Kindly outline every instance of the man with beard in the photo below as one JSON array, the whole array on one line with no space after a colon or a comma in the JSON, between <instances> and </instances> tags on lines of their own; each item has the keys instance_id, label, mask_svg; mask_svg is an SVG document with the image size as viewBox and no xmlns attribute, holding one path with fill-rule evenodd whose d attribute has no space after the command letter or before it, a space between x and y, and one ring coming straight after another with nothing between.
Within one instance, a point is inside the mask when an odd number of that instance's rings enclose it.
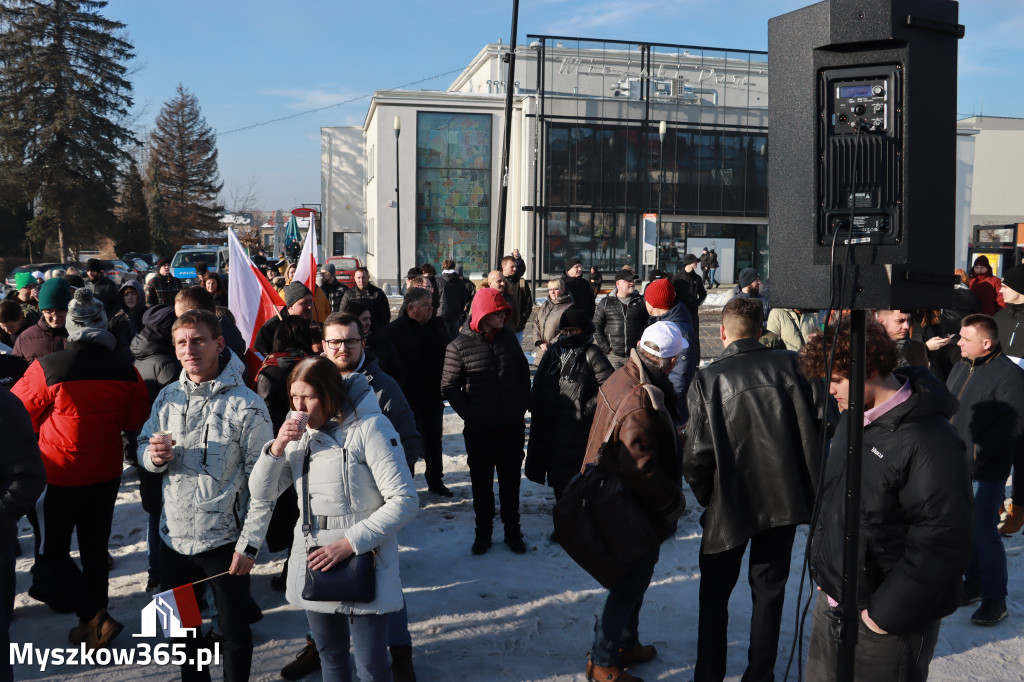
<instances>
[{"instance_id":1,"label":"man with beard","mask_svg":"<svg viewBox=\"0 0 1024 682\"><path fill-rule=\"evenodd\" d=\"M925 367L929 366L926 345L922 342L910 338L911 323L911 317L909 313L901 310L879 310L876 314L878 322L882 324L890 339L895 342L900 353L900 357L898 366L902 367L907 365Z\"/></svg>"},{"instance_id":2,"label":"man with beard","mask_svg":"<svg viewBox=\"0 0 1024 682\"><path fill-rule=\"evenodd\" d=\"M106 277L102 261L92 258L87 261L86 271L87 279L86 288L93 292L96 298L102 302L108 320L112 319L120 308L118 287L115 283Z\"/></svg>"},{"instance_id":3,"label":"man with beard","mask_svg":"<svg viewBox=\"0 0 1024 682\"><path fill-rule=\"evenodd\" d=\"M734 290L732 298L747 298L755 300L761 304L763 311L762 331L766 330L767 321L769 314L769 308L767 299L761 295L761 279L757 269L747 267L741 270L738 276L736 288Z\"/></svg>"},{"instance_id":4,"label":"man with beard","mask_svg":"<svg viewBox=\"0 0 1024 682\"><path fill-rule=\"evenodd\" d=\"M446 347L450 340L444 320L434 316L431 291L424 288L412 288L406 293L399 317L385 328L383 333L392 343L404 359L405 371L400 383L414 413L416 426L423 439L424 460L426 467L425 476L430 492L446 497L455 495L443 484L442 434L443 404L439 388Z\"/></svg>"}]
</instances>

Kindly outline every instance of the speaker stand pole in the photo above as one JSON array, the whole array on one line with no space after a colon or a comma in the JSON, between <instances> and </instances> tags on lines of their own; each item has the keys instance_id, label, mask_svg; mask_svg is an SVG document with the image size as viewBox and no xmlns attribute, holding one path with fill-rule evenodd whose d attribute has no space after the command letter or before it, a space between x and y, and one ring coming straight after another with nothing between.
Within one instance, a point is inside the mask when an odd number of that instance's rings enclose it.
<instances>
[{"instance_id":1,"label":"speaker stand pole","mask_svg":"<svg viewBox=\"0 0 1024 682\"><path fill-rule=\"evenodd\" d=\"M838 644L836 679L840 682L851 682L855 679L854 664L860 615L857 596L860 566L859 553L861 486L863 449L866 337L866 310L852 310L851 315L850 348L848 443L846 455L846 501L844 519L845 528L844 537L842 597L838 618L832 617L833 634Z\"/></svg>"}]
</instances>

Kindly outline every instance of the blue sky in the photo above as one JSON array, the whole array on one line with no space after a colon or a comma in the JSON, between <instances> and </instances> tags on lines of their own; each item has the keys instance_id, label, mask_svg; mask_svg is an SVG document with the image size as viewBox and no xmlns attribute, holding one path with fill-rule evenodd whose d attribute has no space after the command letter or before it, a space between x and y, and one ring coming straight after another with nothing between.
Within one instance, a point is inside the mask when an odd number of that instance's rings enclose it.
<instances>
[{"instance_id":1,"label":"blue sky","mask_svg":"<svg viewBox=\"0 0 1024 682\"><path fill-rule=\"evenodd\" d=\"M238 132L229 131L334 104L454 70L461 70L486 43L510 40L512 0L340 0L112 0L101 13L124 23L137 53L133 75L139 127L149 129L160 107L180 82L197 96L207 121L217 132L226 203L229 189L244 190L255 182L262 210L285 209L320 201L320 126L362 125L370 98ZM812 3L802 0L520 0L519 42L530 33L761 50L767 50L767 19ZM958 112L1024 117L1024 39L1024 3L1019 0L963 0L959 20L967 29L959 54ZM414 89L446 89L455 74L417 84Z\"/></svg>"}]
</instances>

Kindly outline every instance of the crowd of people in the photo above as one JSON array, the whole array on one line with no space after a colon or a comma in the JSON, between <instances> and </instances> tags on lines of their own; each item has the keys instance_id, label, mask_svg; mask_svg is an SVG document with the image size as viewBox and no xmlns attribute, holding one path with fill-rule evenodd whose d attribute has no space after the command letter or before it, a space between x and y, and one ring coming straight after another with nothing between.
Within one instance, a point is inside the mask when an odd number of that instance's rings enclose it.
<instances>
[{"instance_id":1,"label":"crowd of people","mask_svg":"<svg viewBox=\"0 0 1024 682\"><path fill-rule=\"evenodd\" d=\"M288 680L322 669L325 679L349 679L350 655L360 680L414 680L413 648L398 561L398 535L418 509L414 467L422 459L427 493L445 498L442 422L445 400L462 420L475 524L471 554L491 551L496 517L509 552L528 552L520 521L520 484L523 474L565 501L580 472L597 467L620 477L650 523L653 539L608 588L586 665L587 680L638 681L631 669L658 656L640 637L640 611L664 542L685 510L684 480L702 508L696 681L725 679L729 603L746 554L753 602L745 680L772 680L796 527L810 524L809 564L819 590L807 663L810 679L832 679L838 654L829 616L843 596L842 547L850 367L849 318L823 320L819 312L771 308L756 269L743 268L719 321L722 352L701 370L698 313L716 279L714 253L686 256L679 274L654 270L641 295L633 269L620 268L607 295L598 299L604 276L571 257L537 309L517 249L475 287L451 260L410 269L398 315L363 267L347 288L325 264L314 292L295 279L293 264L258 262L279 289L284 305L254 336L263 365L251 375L220 277L206 271L197 286L184 286L161 265L150 283L116 286L90 261L86 280L24 278L0 307L0 340L14 351L0 356L0 417L11 446L3 462L3 634L10 626L18 519L27 513L35 534L31 597L77 618L68 639L91 648L106 647L124 628L108 610L109 536L124 462L137 468L148 527L148 591L204 580L200 595L217 633L183 639L187 655L220 640L225 680L248 680L253 650L251 623L263 616L250 591L248 576L262 549L290 552L273 584L308 616L307 647L280 672ZM1014 494L1024 451L1024 333L1024 265L1009 269L1001 282L980 257L946 311L877 310L868 326L861 525L858 669L885 679L925 680L942 618L961 605L978 603L972 622L992 626L1006 618L1007 570L1000 534L1017 532L1024 521L1024 501L1002 499L1012 470ZM310 576L371 556L375 589L367 599L323 596ZM208 673L183 664L182 679L209 679ZM70 558L72 532L77 533L81 566ZM526 329L536 368L533 375L523 346Z\"/></svg>"}]
</instances>

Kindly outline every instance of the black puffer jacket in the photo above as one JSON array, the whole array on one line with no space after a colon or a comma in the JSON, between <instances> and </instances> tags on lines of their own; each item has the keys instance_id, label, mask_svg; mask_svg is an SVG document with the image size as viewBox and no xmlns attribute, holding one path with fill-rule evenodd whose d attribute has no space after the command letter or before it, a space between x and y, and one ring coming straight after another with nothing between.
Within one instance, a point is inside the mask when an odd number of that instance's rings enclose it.
<instances>
[{"instance_id":1,"label":"black puffer jacket","mask_svg":"<svg viewBox=\"0 0 1024 682\"><path fill-rule=\"evenodd\" d=\"M307 354L301 350L291 349L287 351L271 353L265 360L256 376L256 392L265 402L270 415L273 431L276 436L291 409L291 405L287 390L287 379L292 370Z\"/></svg>"},{"instance_id":2,"label":"black puffer jacket","mask_svg":"<svg viewBox=\"0 0 1024 682\"><path fill-rule=\"evenodd\" d=\"M993 317L998 325L998 340L1005 354L1018 358L1024 358L1024 308L1024 304L1007 304L1004 308L996 312Z\"/></svg>"},{"instance_id":3,"label":"black puffer jacket","mask_svg":"<svg viewBox=\"0 0 1024 682\"><path fill-rule=\"evenodd\" d=\"M143 330L133 339L130 347L135 367L146 385L151 406L162 388L179 379L182 367L176 357L171 336L171 328L176 318L173 306L161 304L148 309L143 317Z\"/></svg>"},{"instance_id":4,"label":"black puffer jacket","mask_svg":"<svg viewBox=\"0 0 1024 682\"><path fill-rule=\"evenodd\" d=\"M910 378L913 395L864 428L860 531L861 556L857 603L884 630L898 635L915 630L925 620L941 618L959 607L963 572L967 566L973 531L973 495L962 442L947 421L957 410L957 400L927 369L907 366L893 372L899 379ZM810 544L811 575L824 592L833 598L842 601L844 518L849 411L841 418L827 458L821 493L821 512Z\"/></svg>"},{"instance_id":5,"label":"black puffer jacket","mask_svg":"<svg viewBox=\"0 0 1024 682\"><path fill-rule=\"evenodd\" d=\"M507 429L522 429L530 391L529 367L521 347L514 333L503 327L489 337L477 329L478 320L502 307L507 308L498 292L492 289L481 289L474 298L470 328L462 332L447 346L441 381L442 395L465 422L465 429L484 431L501 431Z\"/></svg>"},{"instance_id":6,"label":"black puffer jacket","mask_svg":"<svg viewBox=\"0 0 1024 682\"><path fill-rule=\"evenodd\" d=\"M683 458L683 473L700 504L707 509L702 519L704 553L718 553L740 546L755 535L771 528L809 523L820 467L820 421L818 412L821 396L821 382L811 382L799 371L798 354L787 350L770 350L754 339L741 339L731 343L711 365L697 373L687 392L690 418Z\"/></svg>"},{"instance_id":7,"label":"black puffer jacket","mask_svg":"<svg viewBox=\"0 0 1024 682\"><path fill-rule=\"evenodd\" d=\"M557 490L562 489L581 468L596 407L596 401L599 388L612 373L613 369L606 356L593 342L589 331L582 334L565 337L550 345L539 365L530 394L531 423L525 470L528 479L541 484L547 483Z\"/></svg>"},{"instance_id":8,"label":"black puffer jacket","mask_svg":"<svg viewBox=\"0 0 1024 682\"><path fill-rule=\"evenodd\" d=\"M403 372L397 379L414 412L421 416L427 413L422 410L441 409L440 383L446 348L450 340L444 320L437 316L422 324L412 319L404 309L395 321L391 322L381 334L389 340L403 360Z\"/></svg>"},{"instance_id":9,"label":"black puffer jacket","mask_svg":"<svg viewBox=\"0 0 1024 682\"><path fill-rule=\"evenodd\" d=\"M567 273L563 273L562 278L565 283L565 290L572 298L575 305L586 313L588 318L593 318L595 311L595 296L588 280L582 277L571 277Z\"/></svg>"},{"instance_id":10,"label":"black puffer jacket","mask_svg":"<svg viewBox=\"0 0 1024 682\"><path fill-rule=\"evenodd\" d=\"M1014 456L1024 440L1024 373L1005 355L998 344L988 356L971 361L964 359L954 367L947 381L947 387L959 401L960 407L950 421L966 444L967 460L974 480L1005 480L1009 476Z\"/></svg>"},{"instance_id":11,"label":"black puffer jacket","mask_svg":"<svg viewBox=\"0 0 1024 682\"><path fill-rule=\"evenodd\" d=\"M450 333L456 333L472 299L475 287L469 280L464 278L454 271L445 271L438 277L439 295L439 305L436 316L443 318L446 322Z\"/></svg>"},{"instance_id":12,"label":"black puffer jacket","mask_svg":"<svg viewBox=\"0 0 1024 682\"><path fill-rule=\"evenodd\" d=\"M625 307L614 294L610 294L601 300L596 307L593 317L595 327L594 341L605 353L627 358L630 350L635 347L647 325L649 316L642 296L634 291L628 299L628 303Z\"/></svg>"}]
</instances>

